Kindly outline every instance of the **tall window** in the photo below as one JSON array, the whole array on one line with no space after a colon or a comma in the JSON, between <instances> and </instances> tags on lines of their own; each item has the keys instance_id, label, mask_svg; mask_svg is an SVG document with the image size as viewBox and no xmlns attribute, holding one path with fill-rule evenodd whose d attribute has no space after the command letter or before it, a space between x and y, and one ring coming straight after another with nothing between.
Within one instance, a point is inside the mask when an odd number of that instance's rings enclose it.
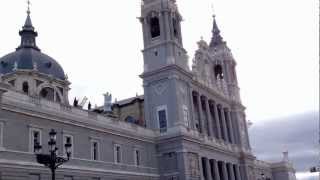
<instances>
[{"instance_id":1,"label":"tall window","mask_svg":"<svg viewBox=\"0 0 320 180\"><path fill-rule=\"evenodd\" d=\"M168 122L167 121L167 107L165 106L161 106L157 108L157 120L158 118L160 132L162 132L162 133L167 131Z\"/></svg>"},{"instance_id":2,"label":"tall window","mask_svg":"<svg viewBox=\"0 0 320 180\"><path fill-rule=\"evenodd\" d=\"M91 159L94 160L99 160L99 142L94 140L92 141L91 142Z\"/></svg>"},{"instance_id":3,"label":"tall window","mask_svg":"<svg viewBox=\"0 0 320 180\"><path fill-rule=\"evenodd\" d=\"M29 93L29 87L28 82L23 82L22 87L23 92L27 94Z\"/></svg>"},{"instance_id":4,"label":"tall window","mask_svg":"<svg viewBox=\"0 0 320 180\"><path fill-rule=\"evenodd\" d=\"M34 146L37 142L38 143L41 145L41 131L40 129L36 129L32 128L30 131L30 152L35 152Z\"/></svg>"},{"instance_id":5,"label":"tall window","mask_svg":"<svg viewBox=\"0 0 320 180\"><path fill-rule=\"evenodd\" d=\"M140 151L137 149L135 149L134 152L134 162L136 166L140 166L141 162L141 158Z\"/></svg>"},{"instance_id":6,"label":"tall window","mask_svg":"<svg viewBox=\"0 0 320 180\"><path fill-rule=\"evenodd\" d=\"M156 37L160 36L160 25L159 18L156 16L154 16L150 18L150 28L151 36L152 38L156 38Z\"/></svg>"},{"instance_id":7,"label":"tall window","mask_svg":"<svg viewBox=\"0 0 320 180\"><path fill-rule=\"evenodd\" d=\"M178 38L178 23L176 19L174 17L172 20L173 27L173 31L174 37Z\"/></svg>"},{"instance_id":8,"label":"tall window","mask_svg":"<svg viewBox=\"0 0 320 180\"><path fill-rule=\"evenodd\" d=\"M66 143L70 144L69 143L72 145L71 148L71 157L74 157L74 150L73 152L74 148L73 137L72 135L66 135L68 134L64 135L63 136L63 144L68 144ZM67 156L66 150L64 146L63 147L63 155L66 156Z\"/></svg>"},{"instance_id":9,"label":"tall window","mask_svg":"<svg viewBox=\"0 0 320 180\"><path fill-rule=\"evenodd\" d=\"M121 146L117 144L114 146L114 159L115 163L121 163Z\"/></svg>"},{"instance_id":10,"label":"tall window","mask_svg":"<svg viewBox=\"0 0 320 180\"><path fill-rule=\"evenodd\" d=\"M187 106L185 105L183 105L183 119L186 127L189 127L190 126L189 119L189 111Z\"/></svg>"}]
</instances>

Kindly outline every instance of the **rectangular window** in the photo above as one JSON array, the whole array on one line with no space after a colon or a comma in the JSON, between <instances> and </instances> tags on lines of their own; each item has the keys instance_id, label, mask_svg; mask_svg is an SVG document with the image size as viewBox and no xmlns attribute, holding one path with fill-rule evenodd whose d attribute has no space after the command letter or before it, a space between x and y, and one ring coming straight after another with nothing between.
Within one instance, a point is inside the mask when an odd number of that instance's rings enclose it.
<instances>
[{"instance_id":1,"label":"rectangular window","mask_svg":"<svg viewBox=\"0 0 320 180\"><path fill-rule=\"evenodd\" d=\"M99 142L97 141L92 141L91 144L91 156L92 160L99 160Z\"/></svg>"},{"instance_id":2,"label":"rectangular window","mask_svg":"<svg viewBox=\"0 0 320 180\"><path fill-rule=\"evenodd\" d=\"M158 118L160 132L162 133L167 131L168 122L167 121L167 107L165 106L161 106L157 108L157 120Z\"/></svg>"},{"instance_id":3,"label":"rectangular window","mask_svg":"<svg viewBox=\"0 0 320 180\"><path fill-rule=\"evenodd\" d=\"M114 159L115 163L121 163L121 146L117 144L114 146Z\"/></svg>"},{"instance_id":4,"label":"rectangular window","mask_svg":"<svg viewBox=\"0 0 320 180\"><path fill-rule=\"evenodd\" d=\"M189 119L189 111L187 106L185 105L183 105L183 119L186 127L189 127L190 126Z\"/></svg>"},{"instance_id":5,"label":"rectangular window","mask_svg":"<svg viewBox=\"0 0 320 180\"><path fill-rule=\"evenodd\" d=\"M134 162L136 166L140 166L141 162L141 158L140 151L137 149L135 149L134 152Z\"/></svg>"},{"instance_id":6,"label":"rectangular window","mask_svg":"<svg viewBox=\"0 0 320 180\"><path fill-rule=\"evenodd\" d=\"M35 151L34 147L36 143L39 143L39 145L43 144L41 142L41 130L39 129L31 128L30 131L30 152L35 152Z\"/></svg>"},{"instance_id":7,"label":"rectangular window","mask_svg":"<svg viewBox=\"0 0 320 180\"><path fill-rule=\"evenodd\" d=\"M63 155L66 157L67 156L65 147L64 145L68 143L70 143L72 145L71 148L71 157L74 157L74 150L73 152L74 148L73 137L74 136L65 134L64 136L63 134Z\"/></svg>"}]
</instances>

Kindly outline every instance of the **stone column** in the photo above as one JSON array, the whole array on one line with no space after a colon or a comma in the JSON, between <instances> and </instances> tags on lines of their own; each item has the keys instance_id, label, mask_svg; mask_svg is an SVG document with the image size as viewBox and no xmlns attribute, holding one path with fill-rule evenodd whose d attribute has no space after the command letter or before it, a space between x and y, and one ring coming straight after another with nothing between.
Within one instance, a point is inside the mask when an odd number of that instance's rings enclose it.
<instances>
[{"instance_id":1,"label":"stone column","mask_svg":"<svg viewBox=\"0 0 320 180\"><path fill-rule=\"evenodd\" d=\"M235 170L235 174L236 180L241 180L240 168L239 165L234 165Z\"/></svg>"},{"instance_id":2,"label":"stone column","mask_svg":"<svg viewBox=\"0 0 320 180\"><path fill-rule=\"evenodd\" d=\"M227 130L226 121L224 113L223 107L220 107L220 109L222 121L223 124L222 124L224 136L225 137L225 141L227 141L228 143L229 139L228 132Z\"/></svg>"},{"instance_id":3,"label":"stone column","mask_svg":"<svg viewBox=\"0 0 320 180\"><path fill-rule=\"evenodd\" d=\"M222 168L224 179L222 180L229 180L228 175L227 167L225 162L222 162Z\"/></svg>"},{"instance_id":4,"label":"stone column","mask_svg":"<svg viewBox=\"0 0 320 180\"><path fill-rule=\"evenodd\" d=\"M199 92L198 97L198 102L199 116L199 121L200 125L199 123L200 132L204 134L205 133L204 122L202 111L201 96Z\"/></svg>"},{"instance_id":5,"label":"stone column","mask_svg":"<svg viewBox=\"0 0 320 180\"><path fill-rule=\"evenodd\" d=\"M205 104L206 102L206 111L207 115L208 127L209 125L208 130L208 132L209 130L208 135L212 137L214 136L213 130L213 127L212 122L213 124L211 114L209 106L209 101L206 97Z\"/></svg>"},{"instance_id":6,"label":"stone column","mask_svg":"<svg viewBox=\"0 0 320 180\"><path fill-rule=\"evenodd\" d=\"M206 162L206 174L207 180L213 180L212 177L211 169L209 159L206 158L205 160Z\"/></svg>"},{"instance_id":7,"label":"stone column","mask_svg":"<svg viewBox=\"0 0 320 180\"><path fill-rule=\"evenodd\" d=\"M227 164L228 170L228 172L230 176L230 179L228 180L235 180L235 175L234 171L233 164L229 163Z\"/></svg>"},{"instance_id":8,"label":"stone column","mask_svg":"<svg viewBox=\"0 0 320 180\"><path fill-rule=\"evenodd\" d=\"M221 139L222 138L221 133L221 129L219 119L218 111L217 104L215 103L213 103L214 109L215 121L217 128L218 139Z\"/></svg>"},{"instance_id":9,"label":"stone column","mask_svg":"<svg viewBox=\"0 0 320 180\"><path fill-rule=\"evenodd\" d=\"M213 160L213 164L214 176L214 180L221 180L218 167L218 162L215 160Z\"/></svg>"},{"instance_id":10,"label":"stone column","mask_svg":"<svg viewBox=\"0 0 320 180\"><path fill-rule=\"evenodd\" d=\"M229 124L229 128L230 136L232 137L229 137L231 142L231 143L235 144L234 135L234 129L232 123L231 114L230 116L230 111L226 108L225 110L227 115L226 120L227 118L227 123Z\"/></svg>"},{"instance_id":11,"label":"stone column","mask_svg":"<svg viewBox=\"0 0 320 180\"><path fill-rule=\"evenodd\" d=\"M202 157L201 156L197 156L199 157L199 162L200 176L200 180L204 180L203 168L204 168L202 165Z\"/></svg>"}]
</instances>

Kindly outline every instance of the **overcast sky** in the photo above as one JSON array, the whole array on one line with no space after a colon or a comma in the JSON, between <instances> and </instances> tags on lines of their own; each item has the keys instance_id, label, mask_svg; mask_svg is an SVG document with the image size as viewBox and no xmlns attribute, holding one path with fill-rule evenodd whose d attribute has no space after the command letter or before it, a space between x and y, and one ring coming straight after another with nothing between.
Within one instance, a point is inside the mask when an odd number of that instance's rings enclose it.
<instances>
[{"instance_id":1,"label":"overcast sky","mask_svg":"<svg viewBox=\"0 0 320 180\"><path fill-rule=\"evenodd\" d=\"M318 42L319 36L318 1L305 0L183 0L177 0L179 8L184 19L182 26L183 42L191 61L197 47L196 43L202 35L208 42L211 37L212 20L213 8L223 37L231 49L238 64L237 70L243 103L247 108L247 117L255 124L293 116L297 114L318 113L319 101L319 49ZM140 15L140 0L119 0L115 1L103 0L32 0L31 13L33 23L39 34L37 42L42 51L55 59L61 64L72 83L71 87L70 98L87 96L93 104L102 104L103 100L102 94L108 91L112 93L118 100L136 95L136 93L143 94L142 81L138 76L142 73L143 65L141 50L143 50L141 25L136 18ZM20 42L18 31L23 24L26 16L26 0L0 0L0 57L14 50Z\"/></svg>"}]
</instances>

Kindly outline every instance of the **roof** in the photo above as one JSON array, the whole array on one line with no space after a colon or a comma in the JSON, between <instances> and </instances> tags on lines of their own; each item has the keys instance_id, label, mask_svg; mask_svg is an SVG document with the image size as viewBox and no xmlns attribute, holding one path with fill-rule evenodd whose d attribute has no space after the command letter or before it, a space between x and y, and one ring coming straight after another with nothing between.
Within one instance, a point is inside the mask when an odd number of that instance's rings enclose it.
<instances>
[{"instance_id":1,"label":"roof","mask_svg":"<svg viewBox=\"0 0 320 180\"><path fill-rule=\"evenodd\" d=\"M21 43L14 53L13 52L1 58L0 59L0 74L8 74L13 72L16 70L33 70L38 71L41 73L47 74L59 79L64 80L66 79L65 74L61 66L54 59L43 53L39 49L36 44L36 38L38 34L34 29L31 20L30 16L30 12L28 11L27 17L21 31L18 32L21 37Z\"/></svg>"},{"instance_id":2,"label":"roof","mask_svg":"<svg viewBox=\"0 0 320 180\"><path fill-rule=\"evenodd\" d=\"M36 70L42 73L49 75L51 75L59 79L64 80L65 80L65 74L61 66L52 58L45 54L44 54L37 50L32 48L21 48L16 51L5 56L1 58L0 59L0 74L6 74L11 73L15 71L15 69L26 70Z\"/></svg>"}]
</instances>

